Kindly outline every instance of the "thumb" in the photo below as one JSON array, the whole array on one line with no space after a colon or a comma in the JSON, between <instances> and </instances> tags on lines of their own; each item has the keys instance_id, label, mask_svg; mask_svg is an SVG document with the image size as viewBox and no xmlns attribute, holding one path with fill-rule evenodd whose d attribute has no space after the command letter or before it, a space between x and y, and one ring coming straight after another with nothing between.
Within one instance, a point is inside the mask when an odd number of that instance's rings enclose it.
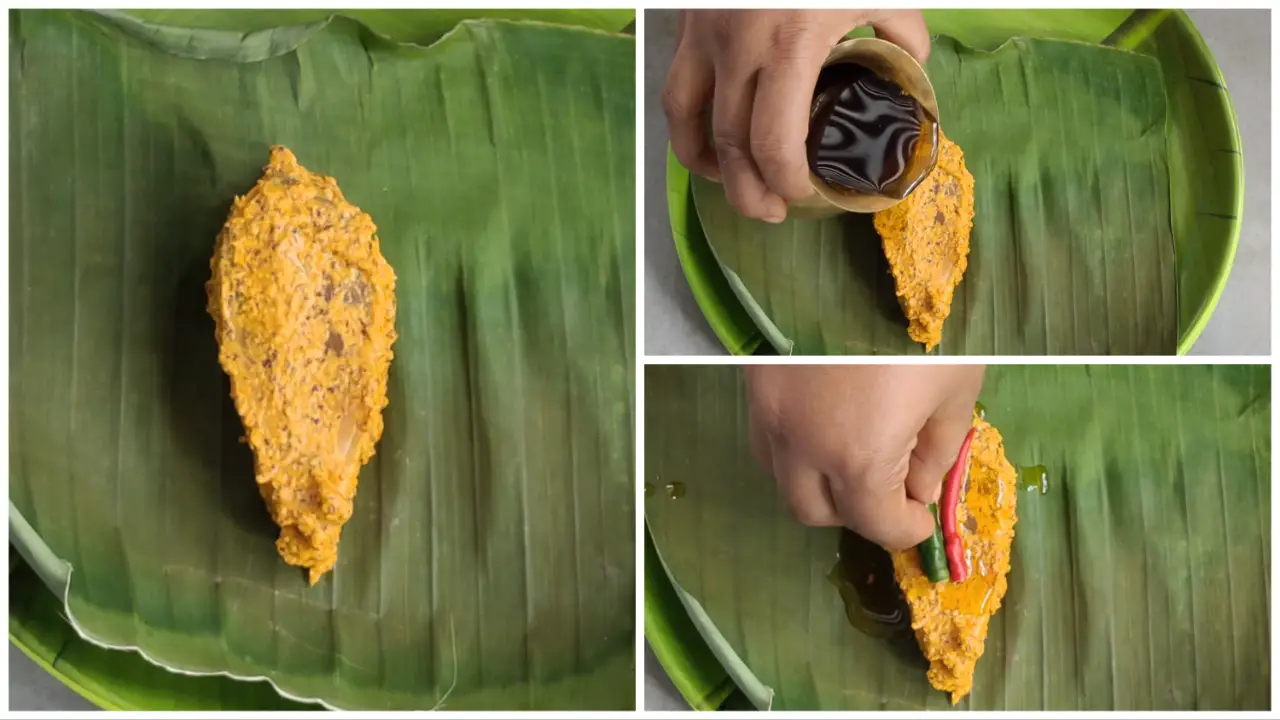
<instances>
[{"instance_id":1,"label":"thumb","mask_svg":"<svg viewBox=\"0 0 1280 720\"><path fill-rule=\"evenodd\" d=\"M921 12L917 10L903 10L901 11L888 11L872 19L870 23L879 38L894 43L908 52L923 66L930 55L930 37Z\"/></svg>"},{"instance_id":2,"label":"thumb","mask_svg":"<svg viewBox=\"0 0 1280 720\"><path fill-rule=\"evenodd\" d=\"M940 496L944 478L954 464L965 436L972 424L970 415L966 414L960 417L936 415L928 420L918 433L916 445L911 456L906 482L907 496L924 504L936 503Z\"/></svg>"}]
</instances>

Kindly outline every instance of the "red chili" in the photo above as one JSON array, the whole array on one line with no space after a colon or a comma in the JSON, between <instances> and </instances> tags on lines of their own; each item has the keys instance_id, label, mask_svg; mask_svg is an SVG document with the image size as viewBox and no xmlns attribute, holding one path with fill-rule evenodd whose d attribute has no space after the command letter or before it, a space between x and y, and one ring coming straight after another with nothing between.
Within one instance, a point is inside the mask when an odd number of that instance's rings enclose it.
<instances>
[{"instance_id":1,"label":"red chili","mask_svg":"<svg viewBox=\"0 0 1280 720\"><path fill-rule=\"evenodd\" d=\"M968 455L977 428L971 428L964 439L955 463L945 479L940 508L940 520L951 580L956 583L962 582L968 578L968 570L963 543L957 528L957 510L968 461Z\"/></svg>"}]
</instances>

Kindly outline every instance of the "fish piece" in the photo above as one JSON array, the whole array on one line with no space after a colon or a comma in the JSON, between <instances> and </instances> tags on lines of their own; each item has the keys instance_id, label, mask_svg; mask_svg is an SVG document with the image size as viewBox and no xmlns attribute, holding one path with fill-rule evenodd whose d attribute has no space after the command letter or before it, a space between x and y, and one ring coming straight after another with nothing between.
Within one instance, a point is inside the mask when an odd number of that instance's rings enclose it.
<instances>
[{"instance_id":1,"label":"fish piece","mask_svg":"<svg viewBox=\"0 0 1280 720\"><path fill-rule=\"evenodd\" d=\"M977 430L971 447L964 491L957 515L957 527L965 545L970 574L962 584L948 581L933 584L926 576L915 548L892 553L895 574L911 613L911 624L922 652L931 665L927 677L934 688L949 693L954 705L971 691L976 665L983 652L990 619L999 610L1005 594L1016 521L1017 481L1015 468L1006 460L1001 433L984 420L975 416L974 426Z\"/></svg>"},{"instance_id":2,"label":"fish piece","mask_svg":"<svg viewBox=\"0 0 1280 720\"><path fill-rule=\"evenodd\" d=\"M209 313L214 317L220 364L230 378L232 396L254 455L257 485L274 522L281 528L276 550L287 563L307 569L310 585L334 567L342 527L352 515L360 468L372 457L383 429L382 410L387 404L387 381L395 338L395 273L382 255L373 219L345 199L335 180L306 170L287 148L275 146L260 181L245 195L236 198L216 244L207 288Z\"/></svg>"},{"instance_id":3,"label":"fish piece","mask_svg":"<svg viewBox=\"0 0 1280 720\"><path fill-rule=\"evenodd\" d=\"M974 215L974 179L965 166L963 151L940 131L937 166L906 199L874 215L873 223L879 235L895 281L896 295L909 323L908 334L915 341L924 344L928 353L941 341L943 325L950 312L955 287L960 283L966 270Z\"/></svg>"}]
</instances>

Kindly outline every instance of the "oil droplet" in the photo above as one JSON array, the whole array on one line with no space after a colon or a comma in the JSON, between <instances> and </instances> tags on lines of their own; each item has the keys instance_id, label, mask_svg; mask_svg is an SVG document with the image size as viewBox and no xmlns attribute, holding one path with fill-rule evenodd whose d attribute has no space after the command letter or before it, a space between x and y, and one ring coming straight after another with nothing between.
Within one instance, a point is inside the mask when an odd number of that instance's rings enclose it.
<instances>
[{"instance_id":1,"label":"oil droplet","mask_svg":"<svg viewBox=\"0 0 1280 720\"><path fill-rule=\"evenodd\" d=\"M1049 487L1046 467L1042 465L1036 465L1018 468L1019 480L1022 487L1029 490L1038 490L1041 495L1047 494Z\"/></svg>"},{"instance_id":2,"label":"oil droplet","mask_svg":"<svg viewBox=\"0 0 1280 720\"><path fill-rule=\"evenodd\" d=\"M841 530L837 559L826 577L836 588L844 605L848 622L858 631L875 638L890 638L910 632L909 613L900 589L894 578L892 559L883 548L847 530Z\"/></svg>"},{"instance_id":3,"label":"oil droplet","mask_svg":"<svg viewBox=\"0 0 1280 720\"><path fill-rule=\"evenodd\" d=\"M668 498L673 500L683 498L686 493L686 486L680 482L674 482L672 483L668 483L665 487Z\"/></svg>"},{"instance_id":4,"label":"oil droplet","mask_svg":"<svg viewBox=\"0 0 1280 720\"><path fill-rule=\"evenodd\" d=\"M653 484L646 482L644 486L644 493L646 498L651 496L654 492L655 488Z\"/></svg>"},{"instance_id":5,"label":"oil droplet","mask_svg":"<svg viewBox=\"0 0 1280 720\"><path fill-rule=\"evenodd\" d=\"M991 597L994 587L993 585L988 585L987 589L980 606L980 612L986 613L985 612Z\"/></svg>"},{"instance_id":6,"label":"oil droplet","mask_svg":"<svg viewBox=\"0 0 1280 720\"><path fill-rule=\"evenodd\" d=\"M985 406L980 402L975 402L975 412L978 418L985 420Z\"/></svg>"}]
</instances>

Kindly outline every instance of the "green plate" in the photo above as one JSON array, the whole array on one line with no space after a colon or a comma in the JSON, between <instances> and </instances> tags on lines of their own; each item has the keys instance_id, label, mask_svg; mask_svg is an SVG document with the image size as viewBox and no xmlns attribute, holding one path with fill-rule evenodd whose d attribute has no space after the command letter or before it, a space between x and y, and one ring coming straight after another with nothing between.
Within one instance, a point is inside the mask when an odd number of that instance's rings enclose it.
<instances>
[{"instance_id":1,"label":"green plate","mask_svg":"<svg viewBox=\"0 0 1280 720\"><path fill-rule=\"evenodd\" d=\"M1124 23L1134 21L1148 25L1129 36L1143 38L1131 49L1157 57L1164 73L1168 103L1168 141L1171 217L1176 246L1179 304L1178 355L1186 354L1204 329L1225 286L1237 249L1243 204L1243 158L1236 118L1221 72L1191 19L1182 11L1135 14L1127 10L925 10L930 32L951 36L971 47L990 50L1014 35L1101 43ZM714 255L694 208L690 173L668 151L667 196L672 232L679 259L697 304L723 346L733 355L772 354L778 353L742 304Z\"/></svg>"}]
</instances>

